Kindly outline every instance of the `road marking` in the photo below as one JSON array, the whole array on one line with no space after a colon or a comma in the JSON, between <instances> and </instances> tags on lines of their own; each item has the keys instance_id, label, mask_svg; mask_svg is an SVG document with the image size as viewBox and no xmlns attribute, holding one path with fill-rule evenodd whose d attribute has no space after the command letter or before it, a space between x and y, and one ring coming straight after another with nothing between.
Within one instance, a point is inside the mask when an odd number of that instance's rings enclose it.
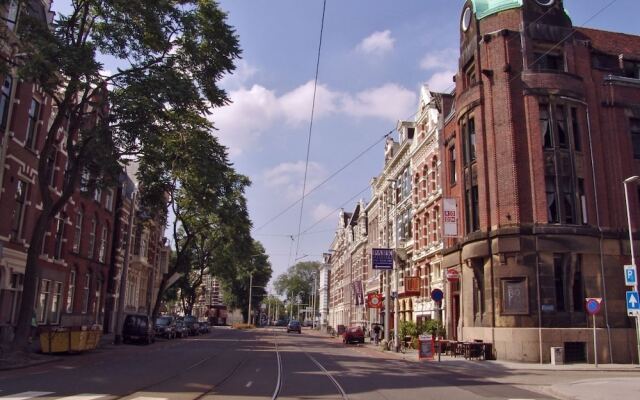
<instances>
[{"instance_id":1,"label":"road marking","mask_svg":"<svg viewBox=\"0 0 640 400\"><path fill-rule=\"evenodd\" d=\"M45 392L31 391L27 391L29 392L24 392L16 394L0 397L0 399L24 400L26 400L34 398L48 395L54 393L52 392Z\"/></svg>"},{"instance_id":2,"label":"road marking","mask_svg":"<svg viewBox=\"0 0 640 400\"><path fill-rule=\"evenodd\" d=\"M78 395L70 396L59 399L60 400L92 400L99 399L99 398L107 396L108 395L102 394L82 394Z\"/></svg>"},{"instance_id":3,"label":"road marking","mask_svg":"<svg viewBox=\"0 0 640 400\"><path fill-rule=\"evenodd\" d=\"M305 352L308 358L318 366L334 384L335 386L339 391L343 399L348 400L348 397L346 393L342 387L339 383L328 370L326 370L324 366L318 362L315 358L308 353Z\"/></svg>"},{"instance_id":4,"label":"road marking","mask_svg":"<svg viewBox=\"0 0 640 400\"><path fill-rule=\"evenodd\" d=\"M245 385L247 388L251 387L253 382L251 381L250 381Z\"/></svg>"}]
</instances>

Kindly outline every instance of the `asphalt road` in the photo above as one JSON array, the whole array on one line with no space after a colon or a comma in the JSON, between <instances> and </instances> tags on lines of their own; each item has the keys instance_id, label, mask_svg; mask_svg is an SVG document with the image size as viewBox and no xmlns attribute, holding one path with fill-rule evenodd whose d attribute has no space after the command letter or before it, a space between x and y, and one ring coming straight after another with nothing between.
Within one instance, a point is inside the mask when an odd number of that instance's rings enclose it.
<instances>
[{"instance_id":1,"label":"asphalt road","mask_svg":"<svg viewBox=\"0 0 640 400\"><path fill-rule=\"evenodd\" d=\"M345 346L325 338L314 336L305 331L301 335L276 329L243 331L219 328L206 335L169 341L159 341L150 346L140 345L109 346L89 353L63 356L56 362L25 369L0 372L0 399L32 399L101 400L118 399L153 400L176 399L181 400L204 399L353 399L380 400L441 399L542 399L551 397L536 391L550 381L561 379L557 373L530 372L530 376L509 374L475 367L473 363L464 368L452 368L432 363L420 364L386 357L375 350L360 346Z\"/></svg>"}]
</instances>

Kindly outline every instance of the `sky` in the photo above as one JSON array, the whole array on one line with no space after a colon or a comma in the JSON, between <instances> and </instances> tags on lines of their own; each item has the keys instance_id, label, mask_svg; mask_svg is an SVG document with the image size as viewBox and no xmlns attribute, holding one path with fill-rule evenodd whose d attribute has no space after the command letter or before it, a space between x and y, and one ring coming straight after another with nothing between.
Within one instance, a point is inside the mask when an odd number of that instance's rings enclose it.
<instances>
[{"instance_id":1,"label":"sky","mask_svg":"<svg viewBox=\"0 0 640 400\"><path fill-rule=\"evenodd\" d=\"M398 120L409 119L417 111L419 88L424 84L437 91L450 91L453 87L452 78L456 69L459 40L459 22L464 0L408 0L394 1L372 0L327 0L313 124L311 135L306 192L323 183L305 198L301 220L299 202L302 192L323 5L323 0L219 0L220 7L228 13L228 23L236 30L243 53L234 74L225 77L221 83L230 96L233 104L212 110L211 119L218 130L214 133L227 148L237 171L251 178L252 184L246 193L253 226L253 237L264 245L273 267L273 280L296 261L321 261L321 255L329 249L337 227L339 210L352 211L359 199L370 200L369 182L383 167L383 136L394 129ZM636 22L640 9L639 0L565 0L564 4L575 25L640 35L640 27ZM57 0L53 10L64 10L70 0ZM349 166L333 177L334 173L351 162ZM369 148L362 156L353 162L354 158Z\"/></svg>"}]
</instances>

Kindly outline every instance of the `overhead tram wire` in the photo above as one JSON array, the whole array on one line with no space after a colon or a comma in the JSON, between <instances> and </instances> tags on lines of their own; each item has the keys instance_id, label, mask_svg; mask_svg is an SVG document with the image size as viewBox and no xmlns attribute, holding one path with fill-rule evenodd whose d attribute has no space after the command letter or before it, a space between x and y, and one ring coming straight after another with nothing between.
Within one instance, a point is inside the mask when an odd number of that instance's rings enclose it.
<instances>
[{"instance_id":1,"label":"overhead tram wire","mask_svg":"<svg viewBox=\"0 0 640 400\"><path fill-rule=\"evenodd\" d=\"M308 196L317 190L324 185L359 159L392 134L395 129L393 129L378 139L373 143L337 170L324 180L307 192L305 196ZM262 229L266 226L280 217L303 200L300 197L284 209L279 213L273 217L256 229L257 232Z\"/></svg>"},{"instance_id":2,"label":"overhead tram wire","mask_svg":"<svg viewBox=\"0 0 640 400\"><path fill-rule=\"evenodd\" d=\"M304 204L307 180L309 160L310 155L313 126L318 79L323 35L326 6L326 0L324 0L323 5L321 22L319 43L318 47L316 67L314 83L314 88L312 102L312 106L309 127L304 175L300 210L298 228L298 233L296 239L296 250L295 255L298 256L300 237L300 233L304 208Z\"/></svg>"}]
</instances>

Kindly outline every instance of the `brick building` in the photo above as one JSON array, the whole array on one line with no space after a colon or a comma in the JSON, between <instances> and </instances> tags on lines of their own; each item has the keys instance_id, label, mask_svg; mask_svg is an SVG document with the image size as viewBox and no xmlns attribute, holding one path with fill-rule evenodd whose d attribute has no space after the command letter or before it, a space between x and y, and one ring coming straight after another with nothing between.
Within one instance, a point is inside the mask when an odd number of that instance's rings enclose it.
<instances>
[{"instance_id":1,"label":"brick building","mask_svg":"<svg viewBox=\"0 0 640 400\"><path fill-rule=\"evenodd\" d=\"M638 362L633 321L626 314L622 266L630 261L623 182L629 176L640 174L640 38L628 35L574 27L560 0L467 0L461 11L459 69L455 77L455 112L447 119L444 131L445 176L457 176L457 180L443 179L445 196L459 199L461 237L446 240L442 267L458 270L460 303L447 310L450 326L462 340L481 339L493 343L495 355L501 359L549 362L551 347L564 347L568 360L593 362L592 326L584 307L585 296L603 298L603 309L595 319L600 346L596 352L599 362ZM638 194L634 189L630 199L633 221L638 221ZM449 287L448 296L456 295L456 288Z\"/></svg>"},{"instance_id":2,"label":"brick building","mask_svg":"<svg viewBox=\"0 0 640 400\"><path fill-rule=\"evenodd\" d=\"M124 256L128 218L131 212L133 185L130 179L123 174L122 181L95 185L97 177L86 173L82 177L76 190L47 230L38 261L37 294L34 306L36 320L39 326L104 324L111 331L115 303ZM1 76L0 103L0 205L0 334L11 336L21 302L27 253L35 223L42 209L42 203L37 188L38 176L37 166L55 111L54 102L37 85L18 79L14 70L5 76ZM135 224L142 227L132 250L132 271L143 270L142 274L151 278L139 280L131 287L127 312L148 312L151 301L155 301L159 280L168 260L168 248L163 237L164 228L157 221L145 222L136 215ZM0 8L3 17L2 28L7 37L0 46L1 56L10 62L15 61L15 50L10 44L18 40L14 33L20 12L27 12L50 23L53 16L49 11L51 0L34 0L28 2L25 9L19 12L18 3L13 0ZM58 132L53 155L47 159L49 174L45 179L53 196L60 196L67 164L66 138L76 136L77 132L69 131L69 123L63 123ZM88 114L85 124L90 125L105 117L105 108L85 110ZM150 241L144 251L145 259L141 268L136 267L136 249L142 248L142 238ZM139 307L138 299L143 298L143 307Z\"/></svg>"}]
</instances>

